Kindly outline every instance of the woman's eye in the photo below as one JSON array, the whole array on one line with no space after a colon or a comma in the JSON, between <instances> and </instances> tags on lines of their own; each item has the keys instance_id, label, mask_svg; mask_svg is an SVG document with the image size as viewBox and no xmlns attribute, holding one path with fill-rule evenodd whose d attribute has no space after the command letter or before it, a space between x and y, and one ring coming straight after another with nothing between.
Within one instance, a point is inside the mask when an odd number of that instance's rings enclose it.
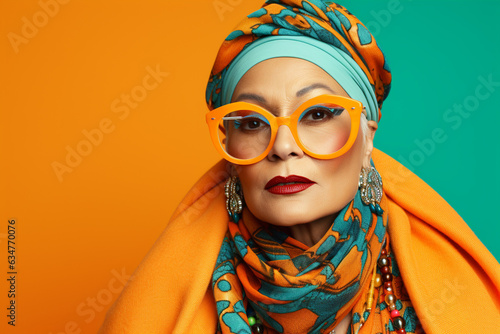
<instances>
[{"instance_id":1,"label":"woman's eye","mask_svg":"<svg viewBox=\"0 0 500 334\"><path fill-rule=\"evenodd\" d=\"M259 127L259 126L263 123L257 120L250 120L245 123L245 124L247 128L251 129L255 129Z\"/></svg>"},{"instance_id":2,"label":"woman's eye","mask_svg":"<svg viewBox=\"0 0 500 334\"><path fill-rule=\"evenodd\" d=\"M247 130L259 130L264 128L268 124L258 118L253 117L251 118L244 118L235 122L235 127L236 129Z\"/></svg>"},{"instance_id":3,"label":"woman's eye","mask_svg":"<svg viewBox=\"0 0 500 334\"><path fill-rule=\"evenodd\" d=\"M313 111L311 115L312 119L317 120L323 119L323 118L327 116L325 112L326 111L322 111L318 110L319 111Z\"/></svg>"},{"instance_id":4,"label":"woman's eye","mask_svg":"<svg viewBox=\"0 0 500 334\"><path fill-rule=\"evenodd\" d=\"M315 107L317 108L315 108L310 110L302 117L301 118L302 121L323 121L331 119L336 116L340 115L344 109L342 108Z\"/></svg>"}]
</instances>

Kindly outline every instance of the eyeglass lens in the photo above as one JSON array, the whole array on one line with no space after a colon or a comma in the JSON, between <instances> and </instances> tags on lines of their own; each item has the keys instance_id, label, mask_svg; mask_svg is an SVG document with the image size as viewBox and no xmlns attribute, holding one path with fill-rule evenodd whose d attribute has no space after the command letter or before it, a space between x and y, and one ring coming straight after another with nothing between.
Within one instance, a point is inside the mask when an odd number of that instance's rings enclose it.
<instances>
[{"instance_id":1,"label":"eyeglass lens","mask_svg":"<svg viewBox=\"0 0 500 334\"><path fill-rule=\"evenodd\" d=\"M346 109L338 104L327 103L312 106L304 110L299 117L296 125L298 138L306 149L315 154L325 155L333 153L341 149L348 141L351 130L351 117ZM221 120L219 126L219 141L226 152L231 156L238 159L252 159L260 155L268 148L272 135L272 131L270 123L265 116L258 112L247 110L234 110L226 114Z\"/></svg>"}]
</instances>

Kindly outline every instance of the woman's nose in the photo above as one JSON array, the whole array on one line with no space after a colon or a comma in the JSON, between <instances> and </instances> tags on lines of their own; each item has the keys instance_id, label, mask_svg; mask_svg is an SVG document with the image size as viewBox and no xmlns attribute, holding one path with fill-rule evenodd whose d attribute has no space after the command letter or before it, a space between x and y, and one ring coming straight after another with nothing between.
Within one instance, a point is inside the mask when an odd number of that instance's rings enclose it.
<instances>
[{"instance_id":1,"label":"woman's nose","mask_svg":"<svg viewBox=\"0 0 500 334\"><path fill-rule=\"evenodd\" d=\"M285 125L281 125L278 129L275 141L268 155L268 159L272 161L283 160L287 160L293 157L301 157L305 154L301 149L296 142L294 137L289 127Z\"/></svg>"}]
</instances>

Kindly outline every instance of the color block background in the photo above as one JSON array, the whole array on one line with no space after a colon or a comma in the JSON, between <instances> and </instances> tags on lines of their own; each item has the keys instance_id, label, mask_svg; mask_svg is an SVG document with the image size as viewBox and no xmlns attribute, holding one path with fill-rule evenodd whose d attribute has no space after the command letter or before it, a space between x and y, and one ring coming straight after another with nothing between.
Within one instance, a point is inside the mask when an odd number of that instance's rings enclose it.
<instances>
[{"instance_id":1,"label":"color block background","mask_svg":"<svg viewBox=\"0 0 500 334\"><path fill-rule=\"evenodd\" d=\"M204 121L206 81L220 43L243 16L259 8L264 1L247 0L172 1L131 1L26 0L0 2L0 83L0 144L2 167L0 190L0 333L94 333L125 282L160 234L178 202L202 173L220 159L211 145ZM413 1L407 0L373 1L340 1L368 26L385 52L393 72L393 88L384 106L382 119L375 138L375 145L413 170L451 204L498 259L500 255L498 218L500 155L499 141L500 69L500 38L496 19L500 13L500 3L495 1ZM16 219L17 318L15 327L7 326L7 220Z\"/></svg>"}]
</instances>

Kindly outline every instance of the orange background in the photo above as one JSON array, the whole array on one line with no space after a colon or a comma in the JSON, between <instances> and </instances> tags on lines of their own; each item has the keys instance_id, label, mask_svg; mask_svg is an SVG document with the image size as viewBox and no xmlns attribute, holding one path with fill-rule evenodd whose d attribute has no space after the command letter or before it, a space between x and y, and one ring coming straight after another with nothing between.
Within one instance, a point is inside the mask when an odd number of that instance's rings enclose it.
<instances>
[{"instance_id":1,"label":"orange background","mask_svg":"<svg viewBox=\"0 0 500 334\"><path fill-rule=\"evenodd\" d=\"M209 72L221 42L242 17L260 7L264 0L169 1L85 1L27 0L0 2L1 28L1 137L0 146L2 159L0 217L0 333L94 333L102 322L106 311L117 296L127 275L131 274L160 234L177 204L201 174L220 159L210 141L204 120L206 109L204 94ZM6 324L6 243L7 219L16 219L17 320L15 329ZM154 79L150 71L165 73ZM125 102L126 96L131 96L132 102Z\"/></svg>"},{"instance_id":2,"label":"orange background","mask_svg":"<svg viewBox=\"0 0 500 334\"><path fill-rule=\"evenodd\" d=\"M212 1L193 2L153 1L145 2L101 1L97 2L71 1L58 5L58 11L44 23L41 4L37 1L2 1L0 11L2 18L1 107L2 191L0 235L1 239L0 332L33 333L94 333L101 324L107 309L123 285L112 272L131 274L159 235L179 201L203 172L220 159L210 141L204 119L206 108L204 92L213 61L221 42L242 16L256 9L263 1L232 1L235 6L226 1L228 11L219 16ZM17 319L15 328L6 325L6 241L7 221L15 217L17 224ZM149 68L156 69L169 74L143 97L141 87ZM63 172L59 181L52 165L55 161L67 166L68 148L88 154L79 161L71 157L72 171ZM28 38L15 48L7 36L10 31L23 37L24 17L40 26L36 33L25 28ZM121 102L122 94L135 95L137 106L132 108ZM85 146L84 129L95 134L95 145ZM96 131L103 120L110 122L101 142ZM145 85L152 89L156 80L148 79Z\"/></svg>"}]
</instances>

